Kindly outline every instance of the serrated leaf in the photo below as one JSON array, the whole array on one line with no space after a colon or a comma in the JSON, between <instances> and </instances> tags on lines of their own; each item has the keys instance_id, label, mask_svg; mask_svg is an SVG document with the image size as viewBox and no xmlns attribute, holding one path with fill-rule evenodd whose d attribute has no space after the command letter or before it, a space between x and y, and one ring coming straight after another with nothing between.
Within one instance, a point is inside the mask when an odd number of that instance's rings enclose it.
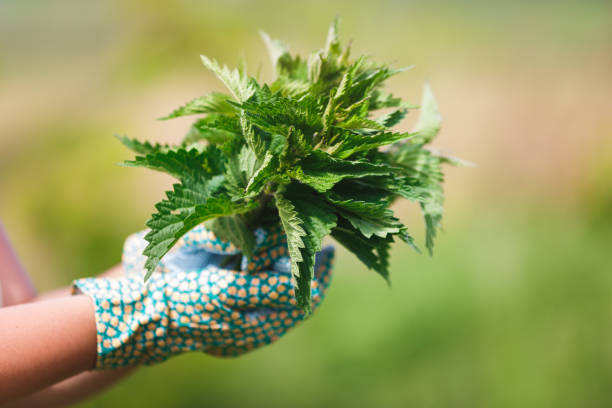
<instances>
[{"instance_id":1,"label":"serrated leaf","mask_svg":"<svg viewBox=\"0 0 612 408\"><path fill-rule=\"evenodd\" d=\"M340 220L337 227L333 229L331 236L339 243L355 255L370 269L372 269L381 275L384 279L388 281L389 277L388 265L389 249L392 237L382 238L377 236L365 237L345 220Z\"/></svg>"},{"instance_id":2,"label":"serrated leaf","mask_svg":"<svg viewBox=\"0 0 612 408\"><path fill-rule=\"evenodd\" d=\"M386 127L382 124L376 121L370 120L370 119L354 116L350 118L350 119L337 124L336 127L346 130L359 130L367 132L366 134L371 134L370 131L383 131Z\"/></svg>"},{"instance_id":3,"label":"serrated leaf","mask_svg":"<svg viewBox=\"0 0 612 408\"><path fill-rule=\"evenodd\" d=\"M413 132L417 134L418 143L426 144L433 140L438 133L440 129L442 119L432 90L429 84L427 82L424 87L419 118Z\"/></svg>"},{"instance_id":4,"label":"serrated leaf","mask_svg":"<svg viewBox=\"0 0 612 408\"><path fill-rule=\"evenodd\" d=\"M296 281L296 296L298 304L308 312L310 311L310 299L311 295L310 284L313 277L315 257L316 253L321 250L322 239L329 234L336 225L336 218L330 206L325 202L323 198L312 191L305 190L298 185L292 184L285 189L280 196L279 214L284 227L286 223L293 232L285 230L289 240L289 234L292 234L293 249L290 249L292 268L292 273ZM292 251L299 252L294 258ZM277 205L279 199L277 196ZM281 214L281 206L283 209Z\"/></svg>"},{"instance_id":5,"label":"serrated leaf","mask_svg":"<svg viewBox=\"0 0 612 408\"><path fill-rule=\"evenodd\" d=\"M276 73L277 69L277 65L278 61L281 57L289 52L289 48L287 44L279 40L273 39L266 33L263 31L258 31L263 40L265 44L268 51L273 68Z\"/></svg>"},{"instance_id":6,"label":"serrated leaf","mask_svg":"<svg viewBox=\"0 0 612 408\"><path fill-rule=\"evenodd\" d=\"M259 194L270 180L274 178L277 169L279 164L279 160L278 156L268 151L263 161L257 170L256 169L248 182L246 189L246 194L250 195Z\"/></svg>"},{"instance_id":7,"label":"serrated leaf","mask_svg":"<svg viewBox=\"0 0 612 408\"><path fill-rule=\"evenodd\" d=\"M376 122L380 124L386 128L390 128L396 125L400 122L406 117L408 110L403 108L402 109L398 109L388 113L376 119Z\"/></svg>"},{"instance_id":8,"label":"serrated leaf","mask_svg":"<svg viewBox=\"0 0 612 408\"><path fill-rule=\"evenodd\" d=\"M390 173L390 168L384 165L378 164L374 164L363 161L353 161L337 159L321 151L315 150L301 162L300 166L288 170L289 175L293 178L308 185L318 191L324 192L330 189L337 183L346 178L357 178L375 175L384 175Z\"/></svg>"},{"instance_id":9,"label":"serrated leaf","mask_svg":"<svg viewBox=\"0 0 612 408\"><path fill-rule=\"evenodd\" d=\"M227 101L232 98L225 94L218 92L212 92L208 94L194 99L188 102L184 105L176 109L167 116L160 118L162 120L166 120L179 117L197 114L211 113L229 115L235 115L237 112L236 108Z\"/></svg>"},{"instance_id":10,"label":"serrated leaf","mask_svg":"<svg viewBox=\"0 0 612 408\"><path fill-rule=\"evenodd\" d=\"M240 102L247 100L256 90L255 82L250 80L243 71L237 69L231 70L226 66L221 67L216 60L212 60L201 54L201 59L204 65L220 79L232 94L235 99Z\"/></svg>"},{"instance_id":11,"label":"serrated leaf","mask_svg":"<svg viewBox=\"0 0 612 408\"><path fill-rule=\"evenodd\" d=\"M325 57L328 58L338 57L342 52L339 40L339 27L340 21L339 17L335 17L328 31L328 33L325 48Z\"/></svg>"},{"instance_id":12,"label":"serrated leaf","mask_svg":"<svg viewBox=\"0 0 612 408\"><path fill-rule=\"evenodd\" d=\"M381 204L374 202L369 202L356 199L342 197L335 194L328 194L327 199L336 209L341 216L350 222L353 227L358 230L367 238L369 238L374 235L384 238L391 234L398 234L404 227L394 215L392 211L386 207L386 203Z\"/></svg>"},{"instance_id":13,"label":"serrated leaf","mask_svg":"<svg viewBox=\"0 0 612 408\"><path fill-rule=\"evenodd\" d=\"M440 229L443 212L443 206L444 198L441 186L438 184L432 188L430 193L425 200L420 203L425 221L426 229L426 246L431 256L433 253L434 241L437 234L437 230Z\"/></svg>"},{"instance_id":14,"label":"serrated leaf","mask_svg":"<svg viewBox=\"0 0 612 408\"><path fill-rule=\"evenodd\" d=\"M272 95L268 95L263 92L256 95L261 96L264 100L254 99L250 100L240 105L245 112L247 121L269 133L278 133L290 126L300 130L306 134L310 134L320 131L323 127L320 110L317 99L310 96L306 96L298 100L285 97L278 94Z\"/></svg>"},{"instance_id":15,"label":"serrated leaf","mask_svg":"<svg viewBox=\"0 0 612 408\"><path fill-rule=\"evenodd\" d=\"M220 150L212 146L208 146L205 150L201 151L194 148L189 150L182 148L176 150L160 151L148 154L144 156L136 156L134 160L124 162L125 166L145 167L164 172L173 176L181 180L190 179L209 178L214 175L218 175L222 173L224 168L224 158Z\"/></svg>"},{"instance_id":16,"label":"serrated leaf","mask_svg":"<svg viewBox=\"0 0 612 408\"><path fill-rule=\"evenodd\" d=\"M237 204L231 201L229 197L220 195L209 198L208 194L202 193L202 183L193 182L189 184L175 184L173 191L167 192L167 199L156 205L157 211L146 224L151 229L145 236L145 240L149 243L143 253L147 258L145 265L146 271L145 280L147 280L157 267L161 259L176 243L186 233L196 226L210 219L245 212L254 206L246 204Z\"/></svg>"},{"instance_id":17,"label":"serrated leaf","mask_svg":"<svg viewBox=\"0 0 612 408\"><path fill-rule=\"evenodd\" d=\"M303 238L306 234L303 228L303 222L298 216L298 214L293 204L284 197L284 191L277 191L274 196L276 205L284 231L287 237L288 251L291 259L292 271L294 276L299 275L298 263L303 261L301 249L305 247L303 240Z\"/></svg>"},{"instance_id":18,"label":"serrated leaf","mask_svg":"<svg viewBox=\"0 0 612 408\"><path fill-rule=\"evenodd\" d=\"M207 225L216 236L221 239L232 242L246 257L250 259L253 257L255 245L256 244L254 234L248 227L239 215L232 215L213 219Z\"/></svg>"},{"instance_id":19,"label":"serrated leaf","mask_svg":"<svg viewBox=\"0 0 612 408\"><path fill-rule=\"evenodd\" d=\"M308 76L308 80L312 83L318 82L320 77L322 65L322 52L321 51L313 53L309 56L307 64Z\"/></svg>"},{"instance_id":20,"label":"serrated leaf","mask_svg":"<svg viewBox=\"0 0 612 408\"><path fill-rule=\"evenodd\" d=\"M175 148L167 145L155 144L151 144L149 141L141 142L135 139L131 139L125 136L115 135L115 136L124 146L138 154L143 154L143 155L161 152L162 153Z\"/></svg>"},{"instance_id":21,"label":"serrated leaf","mask_svg":"<svg viewBox=\"0 0 612 408\"><path fill-rule=\"evenodd\" d=\"M270 90L274 93L280 93L284 97L298 98L306 94L310 88L310 82L300 79L292 79L285 76L281 76L270 85Z\"/></svg>"},{"instance_id":22,"label":"serrated leaf","mask_svg":"<svg viewBox=\"0 0 612 408\"><path fill-rule=\"evenodd\" d=\"M367 151L391 144L414 137L414 133L403 133L383 132L375 134L362 134L351 132L345 132L341 140L334 145L329 151L332 156L342 159L347 158L359 152Z\"/></svg>"},{"instance_id":23,"label":"serrated leaf","mask_svg":"<svg viewBox=\"0 0 612 408\"><path fill-rule=\"evenodd\" d=\"M391 94L387 93L384 93L379 90L374 90L371 95L369 99L368 110L372 111L385 108L397 107L404 106L404 103L401 98L395 97Z\"/></svg>"}]
</instances>

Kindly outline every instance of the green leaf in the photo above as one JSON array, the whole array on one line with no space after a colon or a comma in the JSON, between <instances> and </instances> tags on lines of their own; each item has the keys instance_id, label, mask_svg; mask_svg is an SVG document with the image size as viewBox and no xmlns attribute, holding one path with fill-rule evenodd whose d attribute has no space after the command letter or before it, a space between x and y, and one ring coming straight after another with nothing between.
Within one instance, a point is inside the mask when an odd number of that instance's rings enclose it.
<instances>
[{"instance_id":1,"label":"green leaf","mask_svg":"<svg viewBox=\"0 0 612 408\"><path fill-rule=\"evenodd\" d=\"M276 196L280 218L288 238L292 268L292 273L297 283L296 294L298 305L310 312L310 302L311 294L310 285L313 277L315 257L316 253L321 250L323 238L328 235L336 225L336 218L331 208L322 197L311 191L305 190L298 185L292 184L284 191Z\"/></svg>"},{"instance_id":2,"label":"green leaf","mask_svg":"<svg viewBox=\"0 0 612 408\"><path fill-rule=\"evenodd\" d=\"M279 40L272 39L268 34L261 30L259 33L263 40L268 50L273 69L276 73L277 68L277 64L280 58L284 55L288 54L289 48L287 44Z\"/></svg>"},{"instance_id":3,"label":"green leaf","mask_svg":"<svg viewBox=\"0 0 612 408\"><path fill-rule=\"evenodd\" d=\"M433 140L440 130L441 122L441 116L432 90L429 84L427 82L424 87L423 92L420 115L413 132L417 134L416 143L426 144Z\"/></svg>"},{"instance_id":4,"label":"green leaf","mask_svg":"<svg viewBox=\"0 0 612 408\"><path fill-rule=\"evenodd\" d=\"M327 198L333 204L340 215L351 223L354 228L359 230L367 239L374 235L384 238L391 234L398 234L405 227L393 215L392 211L386 207L385 203L380 204L375 202L369 202L356 199L340 197L335 194L329 194Z\"/></svg>"},{"instance_id":5,"label":"green leaf","mask_svg":"<svg viewBox=\"0 0 612 408\"><path fill-rule=\"evenodd\" d=\"M437 230L441 227L441 223L443 212L443 207L444 197L441 185L437 184L432 190L428 197L420 203L425 221L426 229L426 247L431 255L433 254L434 240L437 234Z\"/></svg>"},{"instance_id":6,"label":"green leaf","mask_svg":"<svg viewBox=\"0 0 612 408\"><path fill-rule=\"evenodd\" d=\"M292 79L285 76L281 76L270 85L270 90L274 93L280 93L283 97L298 98L306 94L310 88L310 83L307 81L299 79Z\"/></svg>"},{"instance_id":7,"label":"green leaf","mask_svg":"<svg viewBox=\"0 0 612 408\"><path fill-rule=\"evenodd\" d=\"M302 239L307 235L303 227L303 223L298 214L292 202L284 197L283 191L280 190L275 193L274 197L280 220L287 238L288 251L290 256L292 272L294 276L299 276L300 272L298 266L303 260L301 249L306 246Z\"/></svg>"},{"instance_id":8,"label":"green leaf","mask_svg":"<svg viewBox=\"0 0 612 408\"><path fill-rule=\"evenodd\" d=\"M371 135L349 132L345 132L342 139L330 149L330 154L336 157L343 159L347 158L359 152L367 151L391 144L414 137L414 133L402 133L384 132Z\"/></svg>"},{"instance_id":9,"label":"green leaf","mask_svg":"<svg viewBox=\"0 0 612 408\"><path fill-rule=\"evenodd\" d=\"M275 172L277 169L279 164L279 160L278 156L270 152L267 152L262 163L249 179L246 189L246 193L249 195L259 194L263 189L267 182L268 182L276 176Z\"/></svg>"},{"instance_id":10,"label":"green leaf","mask_svg":"<svg viewBox=\"0 0 612 408\"><path fill-rule=\"evenodd\" d=\"M221 67L216 60L212 60L201 54L201 59L204 65L218 77L230 91L235 99L240 102L247 100L256 90L256 83L248 78L244 72L237 69L231 70L226 66Z\"/></svg>"},{"instance_id":11,"label":"green leaf","mask_svg":"<svg viewBox=\"0 0 612 408\"><path fill-rule=\"evenodd\" d=\"M227 188L231 195L236 199L243 199L246 195L246 189L249 182L253 177L257 168L258 159L252 149L245 145L243 145L240 150L239 154L231 156L228 161L226 168L225 178L227 183Z\"/></svg>"},{"instance_id":12,"label":"green leaf","mask_svg":"<svg viewBox=\"0 0 612 408\"><path fill-rule=\"evenodd\" d=\"M337 159L321 151L315 150L308 156L302 160L300 166L288 170L289 175L293 178L308 185L318 191L324 192L330 189L338 182L346 178L357 178L375 175L383 175L390 174L390 169L387 165L369 163L364 161L353 161Z\"/></svg>"},{"instance_id":13,"label":"green leaf","mask_svg":"<svg viewBox=\"0 0 612 408\"><path fill-rule=\"evenodd\" d=\"M232 242L246 257L250 259L253 257L255 245L255 238L253 233L242 219L240 215L234 215L217 218L210 221L207 225L218 238Z\"/></svg>"},{"instance_id":14,"label":"green leaf","mask_svg":"<svg viewBox=\"0 0 612 408\"><path fill-rule=\"evenodd\" d=\"M373 130L376 131L381 131L387 128L382 124L377 121L370 120L370 119L354 116L349 119L340 123L336 126L341 129L348 130L354 130L369 131Z\"/></svg>"},{"instance_id":15,"label":"green leaf","mask_svg":"<svg viewBox=\"0 0 612 408\"><path fill-rule=\"evenodd\" d=\"M404 119L407 114L407 109L401 108L403 109L398 109L388 113L376 119L376 122L380 124L386 128L390 128L396 125Z\"/></svg>"},{"instance_id":16,"label":"green leaf","mask_svg":"<svg viewBox=\"0 0 612 408\"><path fill-rule=\"evenodd\" d=\"M145 155L159 152L162 153L174 149L168 145L154 144L154 145L146 141L145 142L141 142L135 139L131 139L125 136L115 135L116 138L125 146L136 153Z\"/></svg>"},{"instance_id":17,"label":"green leaf","mask_svg":"<svg viewBox=\"0 0 612 408\"><path fill-rule=\"evenodd\" d=\"M339 27L340 21L339 17L335 17L328 31L328 33L325 48L325 57L328 58L341 56L340 55L342 52L339 40Z\"/></svg>"},{"instance_id":18,"label":"green leaf","mask_svg":"<svg viewBox=\"0 0 612 408\"><path fill-rule=\"evenodd\" d=\"M229 197L221 195L210 197L205 184L193 181L185 184L175 184L173 191L167 192L167 198L156 205L157 212L153 214L151 219L146 224L151 230L144 236L148 244L143 253L147 258L145 263L146 273L145 280L149 278L157 267L161 259L176 243L181 237L193 228L203 222L214 218L238 214L252 209L253 205L245 204L237 204L231 201Z\"/></svg>"},{"instance_id":19,"label":"green leaf","mask_svg":"<svg viewBox=\"0 0 612 408\"><path fill-rule=\"evenodd\" d=\"M391 94L384 93L379 90L374 90L371 95L369 99L369 103L368 108L371 111L377 110L385 108L398 107L403 106L407 108L413 106L411 105L407 106L402 100L401 98L395 97Z\"/></svg>"},{"instance_id":20,"label":"green leaf","mask_svg":"<svg viewBox=\"0 0 612 408\"><path fill-rule=\"evenodd\" d=\"M312 134L321 130L323 127L321 116L321 111L315 98L306 96L298 100L281 96L280 94L269 95L264 92L255 95L263 99L252 99L239 106L245 111L247 120L254 125L270 133L278 133L290 126L300 130L306 134Z\"/></svg>"},{"instance_id":21,"label":"green leaf","mask_svg":"<svg viewBox=\"0 0 612 408\"><path fill-rule=\"evenodd\" d=\"M373 270L380 274L385 280L389 280L388 262L390 243L393 241L391 236L384 238L376 236L366 237L344 220L338 221L338 227L334 228L331 234L334 239L348 250L357 256L368 268Z\"/></svg>"},{"instance_id":22,"label":"green leaf","mask_svg":"<svg viewBox=\"0 0 612 408\"><path fill-rule=\"evenodd\" d=\"M164 172L169 174L181 180L190 179L208 178L222 173L224 168L224 158L220 150L212 146L208 146L206 150L200 151L194 148L189 150L182 148L176 150L160 151L148 154L144 156L136 156L134 160L124 162L125 166L141 167L145 167Z\"/></svg>"},{"instance_id":23,"label":"green leaf","mask_svg":"<svg viewBox=\"0 0 612 408\"><path fill-rule=\"evenodd\" d=\"M317 83L320 77L322 66L322 52L320 51L314 53L309 56L307 64L308 80L312 83Z\"/></svg>"},{"instance_id":24,"label":"green leaf","mask_svg":"<svg viewBox=\"0 0 612 408\"><path fill-rule=\"evenodd\" d=\"M217 92L212 92L208 94L194 99L188 102L184 105L176 109L167 116L160 118L162 120L166 120L179 117L197 114L214 113L228 115L235 115L237 112L236 108L227 101L231 99L231 97L225 94Z\"/></svg>"}]
</instances>

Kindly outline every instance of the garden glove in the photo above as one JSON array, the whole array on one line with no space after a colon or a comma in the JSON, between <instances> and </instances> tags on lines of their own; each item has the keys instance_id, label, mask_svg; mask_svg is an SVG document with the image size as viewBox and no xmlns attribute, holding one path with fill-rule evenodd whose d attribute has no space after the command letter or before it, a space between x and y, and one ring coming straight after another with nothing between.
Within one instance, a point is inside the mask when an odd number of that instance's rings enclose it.
<instances>
[{"instance_id":1,"label":"garden glove","mask_svg":"<svg viewBox=\"0 0 612 408\"><path fill-rule=\"evenodd\" d=\"M256 251L250 262L243 256L236 271L222 265L228 255L239 255L239 250L229 242L218 238L203 226L198 226L183 237L163 259L148 281L144 282L144 258L142 252L147 243L142 232L129 237L124 245L123 263L127 275L121 279L91 278L74 281L74 290L90 296L94 302L97 332L97 355L96 368L101 369L156 363L186 351L200 351L219 356L236 356L275 341L307 315L296 306L285 237L280 227L256 230ZM332 247L327 247L317 254L312 290L313 310L320 304L330 281L330 274L334 251Z\"/></svg>"}]
</instances>

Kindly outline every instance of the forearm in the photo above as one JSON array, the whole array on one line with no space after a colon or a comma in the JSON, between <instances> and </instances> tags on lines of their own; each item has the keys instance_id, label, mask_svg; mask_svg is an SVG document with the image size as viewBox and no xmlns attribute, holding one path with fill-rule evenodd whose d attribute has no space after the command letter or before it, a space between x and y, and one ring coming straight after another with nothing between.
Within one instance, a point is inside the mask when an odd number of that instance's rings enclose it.
<instances>
[{"instance_id":1,"label":"forearm","mask_svg":"<svg viewBox=\"0 0 612 408\"><path fill-rule=\"evenodd\" d=\"M92 368L96 358L96 330L93 304L87 296L73 296L0 309L0 404L22 397Z\"/></svg>"},{"instance_id":2,"label":"forearm","mask_svg":"<svg viewBox=\"0 0 612 408\"><path fill-rule=\"evenodd\" d=\"M36 291L32 283L18 259L10 243L1 223L0 224L0 294L4 305L11 305L23 303L30 301L36 296Z\"/></svg>"},{"instance_id":3,"label":"forearm","mask_svg":"<svg viewBox=\"0 0 612 408\"><path fill-rule=\"evenodd\" d=\"M3 378L5 366L4 359L0 355L0 407L61 407L75 403L101 391L121 379L133 369L127 369L107 371L89 371L81 373L56 383L57 379L51 379L44 375L40 377L36 374L35 381L22 388L22 392L11 383L11 389L15 393L10 395L3 390L7 383ZM71 295L71 287L65 287L38 295L30 279L18 259L0 222L0 297L3 301L0 306L11 306L31 302L37 302L59 298L65 298ZM103 277L113 278L123 276L124 272L120 264L99 275ZM14 401L6 405L2 403L9 400ZM1 323L0 330L5 330L5 326ZM0 350L2 350L2 340L0 335ZM20 395L28 395L22 398L15 400ZM67 377L60 373L62 378ZM37 350L45 350L44 347ZM36 391L31 395L32 390ZM49 384L53 384L45 388Z\"/></svg>"}]
</instances>

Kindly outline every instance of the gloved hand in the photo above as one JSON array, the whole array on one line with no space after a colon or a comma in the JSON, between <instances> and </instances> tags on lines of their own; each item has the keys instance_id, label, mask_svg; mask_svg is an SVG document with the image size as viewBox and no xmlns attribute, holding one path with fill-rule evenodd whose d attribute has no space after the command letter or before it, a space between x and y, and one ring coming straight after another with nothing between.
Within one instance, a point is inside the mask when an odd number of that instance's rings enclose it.
<instances>
[{"instance_id":1,"label":"gloved hand","mask_svg":"<svg viewBox=\"0 0 612 408\"><path fill-rule=\"evenodd\" d=\"M96 368L103 369L161 362L173 355L196 350L219 356L236 356L275 341L306 316L304 312L297 308L291 283L290 266L285 238L280 227L256 231L256 255L249 261L243 256L239 270L231 270L232 265L221 265L228 255L235 255L240 252L229 242L221 240L203 226L198 226L182 238L171 252L167 254L149 280L145 283L142 251L146 245L143 232L129 236L124 246L123 261L126 277L119 279L89 278L77 280L73 284L74 289L91 297L94 301L98 339ZM332 247L327 247L317 254L314 279L312 285L313 311L321 302L330 281L330 274L334 251Z\"/></svg>"}]
</instances>

